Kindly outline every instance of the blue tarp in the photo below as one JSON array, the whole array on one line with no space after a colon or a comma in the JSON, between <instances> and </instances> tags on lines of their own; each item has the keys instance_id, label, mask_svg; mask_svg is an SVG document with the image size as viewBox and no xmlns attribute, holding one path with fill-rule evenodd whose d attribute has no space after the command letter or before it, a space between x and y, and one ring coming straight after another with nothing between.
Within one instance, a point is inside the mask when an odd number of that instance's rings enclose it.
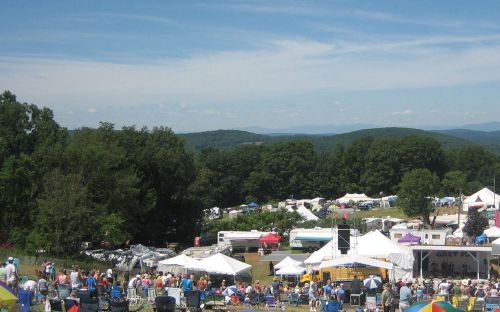
<instances>
[{"instance_id":1,"label":"blue tarp","mask_svg":"<svg viewBox=\"0 0 500 312\"><path fill-rule=\"evenodd\" d=\"M250 207L257 207L258 205L258 204L254 202L251 202L247 205Z\"/></svg>"}]
</instances>

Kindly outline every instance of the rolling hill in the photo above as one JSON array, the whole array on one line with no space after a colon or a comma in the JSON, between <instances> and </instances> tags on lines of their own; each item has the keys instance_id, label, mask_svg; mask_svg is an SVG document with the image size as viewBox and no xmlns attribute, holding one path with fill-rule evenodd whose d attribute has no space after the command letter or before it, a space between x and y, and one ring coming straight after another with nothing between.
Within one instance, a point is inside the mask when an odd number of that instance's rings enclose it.
<instances>
[{"instance_id":1,"label":"rolling hill","mask_svg":"<svg viewBox=\"0 0 500 312\"><path fill-rule=\"evenodd\" d=\"M426 136L434 138L442 144L443 148L448 149L460 148L467 145L477 144L485 147L496 154L500 154L500 131L488 132L468 130L448 130L430 131L408 128L401 128L392 127L388 128L380 128L360 130L336 135L270 135L256 134L251 132L236 130L221 130L193 133L178 134L184 138L188 148L197 152L203 149L212 147L214 148L229 149L244 144L269 144L286 141L295 140L306 140L312 142L318 152L325 152L334 151L338 144L347 145L351 144L356 139L364 137L385 138L399 138L409 136Z\"/></svg>"}]
</instances>

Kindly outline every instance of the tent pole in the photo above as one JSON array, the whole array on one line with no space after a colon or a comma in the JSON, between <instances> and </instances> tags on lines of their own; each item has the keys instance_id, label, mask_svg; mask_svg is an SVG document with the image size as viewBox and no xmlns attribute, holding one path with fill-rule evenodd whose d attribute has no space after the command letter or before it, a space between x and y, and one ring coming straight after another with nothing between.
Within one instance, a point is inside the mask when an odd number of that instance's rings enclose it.
<instances>
[{"instance_id":1,"label":"tent pole","mask_svg":"<svg viewBox=\"0 0 500 312\"><path fill-rule=\"evenodd\" d=\"M422 254L422 250L420 250L420 278L423 279L423 271L422 266L423 266L422 262L423 264Z\"/></svg>"}]
</instances>

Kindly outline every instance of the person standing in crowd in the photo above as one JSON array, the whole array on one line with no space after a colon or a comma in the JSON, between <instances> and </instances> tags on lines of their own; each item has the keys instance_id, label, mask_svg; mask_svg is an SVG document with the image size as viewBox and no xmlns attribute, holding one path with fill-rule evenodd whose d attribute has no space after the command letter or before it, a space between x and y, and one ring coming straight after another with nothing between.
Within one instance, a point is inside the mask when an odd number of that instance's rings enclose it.
<instances>
[{"instance_id":1,"label":"person standing in crowd","mask_svg":"<svg viewBox=\"0 0 500 312\"><path fill-rule=\"evenodd\" d=\"M411 282L407 281L401 288L399 292L399 306L400 312L404 312L408 307L409 306L412 299L412 292L410 287L412 284Z\"/></svg>"},{"instance_id":2,"label":"person standing in crowd","mask_svg":"<svg viewBox=\"0 0 500 312\"><path fill-rule=\"evenodd\" d=\"M325 301L326 300L330 299L332 296L332 291L333 289L331 283L331 279L328 279L325 284L323 288L323 293Z\"/></svg>"},{"instance_id":3,"label":"person standing in crowd","mask_svg":"<svg viewBox=\"0 0 500 312\"><path fill-rule=\"evenodd\" d=\"M384 289L381 295L382 306L384 312L391 312L393 308L394 302L394 293L390 284L386 283L383 288Z\"/></svg>"},{"instance_id":4,"label":"person standing in crowd","mask_svg":"<svg viewBox=\"0 0 500 312\"><path fill-rule=\"evenodd\" d=\"M97 281L95 277L95 272L93 271L92 270L87 278L87 286L89 294L90 299L97 298Z\"/></svg>"},{"instance_id":5,"label":"person standing in crowd","mask_svg":"<svg viewBox=\"0 0 500 312\"><path fill-rule=\"evenodd\" d=\"M45 277L43 276L38 280L37 284L38 290L41 296L41 298L42 302L44 302L46 298L47 299L49 284Z\"/></svg>"},{"instance_id":6,"label":"person standing in crowd","mask_svg":"<svg viewBox=\"0 0 500 312\"><path fill-rule=\"evenodd\" d=\"M6 280L7 285L13 289L15 294L17 294L17 288L19 280L19 278L16 266L14 265L14 261L13 257L9 257L7 263L7 264L4 269L5 280Z\"/></svg>"},{"instance_id":7,"label":"person standing in crowd","mask_svg":"<svg viewBox=\"0 0 500 312\"><path fill-rule=\"evenodd\" d=\"M345 284L341 283L336 290L336 296L337 300L340 304L340 308L343 308L344 299L345 297L345 292L344 285Z\"/></svg>"},{"instance_id":8,"label":"person standing in crowd","mask_svg":"<svg viewBox=\"0 0 500 312\"><path fill-rule=\"evenodd\" d=\"M186 293L192 290L193 290L193 283L191 279L190 279L188 274L185 274L183 279L181 281L181 287L184 293Z\"/></svg>"},{"instance_id":9,"label":"person standing in crowd","mask_svg":"<svg viewBox=\"0 0 500 312\"><path fill-rule=\"evenodd\" d=\"M80 272L77 266L73 265L72 268L70 275L70 277L71 285L72 289L79 289L82 287L81 276Z\"/></svg>"},{"instance_id":10,"label":"person standing in crowd","mask_svg":"<svg viewBox=\"0 0 500 312\"><path fill-rule=\"evenodd\" d=\"M6 264L3 262L1 262L0 265L0 281L5 281L6 277L5 279L5 268Z\"/></svg>"},{"instance_id":11,"label":"person standing in crowd","mask_svg":"<svg viewBox=\"0 0 500 312\"><path fill-rule=\"evenodd\" d=\"M269 264L269 274L270 276L274 275L274 265L272 261L270 261Z\"/></svg>"},{"instance_id":12,"label":"person standing in crowd","mask_svg":"<svg viewBox=\"0 0 500 312\"><path fill-rule=\"evenodd\" d=\"M275 299L278 300L279 298L280 293L280 289L281 283L277 277L274 277L273 281L271 285L272 289L272 293Z\"/></svg>"},{"instance_id":13,"label":"person standing in crowd","mask_svg":"<svg viewBox=\"0 0 500 312\"><path fill-rule=\"evenodd\" d=\"M316 306L317 294L318 290L316 280L314 276L309 286L309 299L310 311L316 311Z\"/></svg>"}]
</instances>

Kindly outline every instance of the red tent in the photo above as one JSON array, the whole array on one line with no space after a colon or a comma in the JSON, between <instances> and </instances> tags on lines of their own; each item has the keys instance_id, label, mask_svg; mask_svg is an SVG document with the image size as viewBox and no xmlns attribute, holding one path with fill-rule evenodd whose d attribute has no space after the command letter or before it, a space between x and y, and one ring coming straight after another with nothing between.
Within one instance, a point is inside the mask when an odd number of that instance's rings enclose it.
<instances>
[{"instance_id":1,"label":"red tent","mask_svg":"<svg viewBox=\"0 0 500 312\"><path fill-rule=\"evenodd\" d=\"M282 236L276 234L270 233L266 235L261 237L259 240L260 243L272 244L276 244L280 242L283 238Z\"/></svg>"}]
</instances>

